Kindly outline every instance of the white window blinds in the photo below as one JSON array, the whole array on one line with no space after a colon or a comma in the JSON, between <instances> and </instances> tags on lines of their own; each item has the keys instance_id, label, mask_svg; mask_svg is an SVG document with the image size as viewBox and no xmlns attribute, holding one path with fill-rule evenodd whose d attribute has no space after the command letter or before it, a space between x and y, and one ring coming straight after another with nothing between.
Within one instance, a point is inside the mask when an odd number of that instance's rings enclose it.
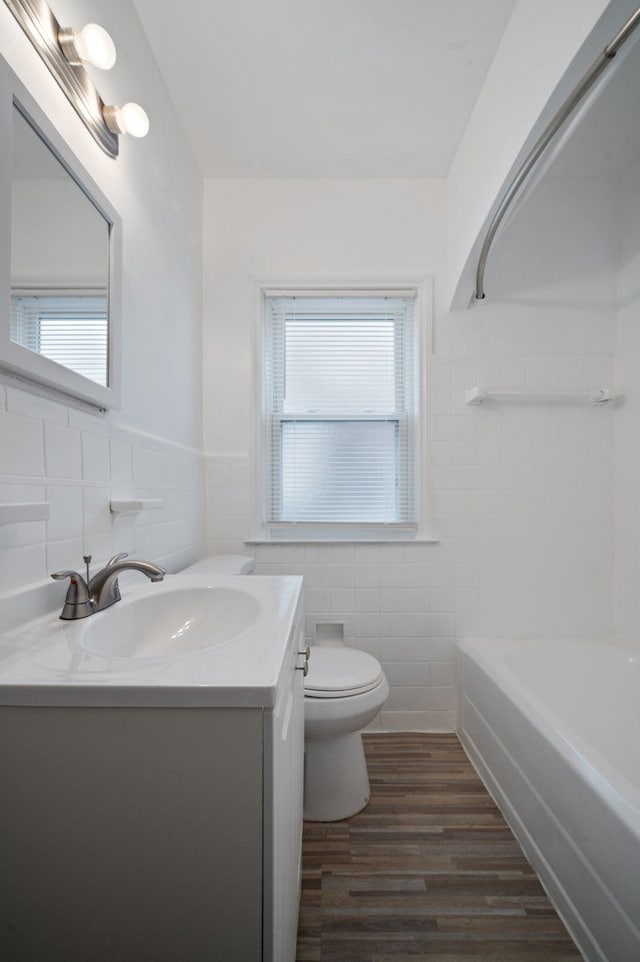
<instances>
[{"instance_id":1,"label":"white window blinds","mask_svg":"<svg viewBox=\"0 0 640 962\"><path fill-rule=\"evenodd\" d=\"M267 400L267 522L411 525L416 521L416 338L413 296L368 295L364 296L267 296L266 396Z\"/></svg>"},{"instance_id":2,"label":"white window blinds","mask_svg":"<svg viewBox=\"0 0 640 962\"><path fill-rule=\"evenodd\" d=\"M101 385L108 386L108 326L107 303L105 296L84 296L72 294L14 296L11 300L11 339L26 348L44 356Z\"/></svg>"}]
</instances>

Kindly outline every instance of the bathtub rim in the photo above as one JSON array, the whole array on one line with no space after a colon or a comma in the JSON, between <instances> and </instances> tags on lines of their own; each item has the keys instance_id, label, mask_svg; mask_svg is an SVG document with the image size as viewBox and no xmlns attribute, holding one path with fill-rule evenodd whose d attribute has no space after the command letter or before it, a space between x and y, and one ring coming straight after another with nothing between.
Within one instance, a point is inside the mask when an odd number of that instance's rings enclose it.
<instances>
[{"instance_id":1,"label":"bathtub rim","mask_svg":"<svg viewBox=\"0 0 640 962\"><path fill-rule=\"evenodd\" d=\"M522 686L505 684L504 676L516 677L502 665L497 671L498 651L512 651L523 645L539 645L542 641L529 637L525 639L470 639L472 651L459 644L461 674L459 687L460 707L458 734L469 759L502 812L560 916L587 962L623 962L640 957L640 912L638 908L638 839L631 825L612 805L606 794L586 783L584 767L574 766L554 725L539 724L531 705L536 698L521 698ZM594 832L585 848L575 827L590 810L592 826L599 826L603 806L620 822L619 851L602 862L603 845L610 854L606 833ZM576 823L573 816L573 798L580 798L584 790L584 805ZM564 784L581 787L573 797L571 787L563 789ZM477 657L476 644L481 644L484 657ZM551 773L547 773L546 760L552 761ZM629 651L629 647L614 643L614 647ZM547 716L550 710L543 703L540 707ZM603 648L600 638L594 643Z\"/></svg>"},{"instance_id":2,"label":"bathtub rim","mask_svg":"<svg viewBox=\"0 0 640 962\"><path fill-rule=\"evenodd\" d=\"M506 699L516 711L523 711L545 738L552 742L571 767L579 772L591 789L606 800L611 809L625 824L640 844L640 788L615 766L597 749L590 745L568 721L546 704L522 683L505 661L504 655L524 646L552 648L560 644L573 647L587 645L592 647L614 649L639 655L637 649L614 641L561 639L470 637L459 640L457 646L459 679L461 679L461 657L466 656L476 663L484 672L497 681ZM463 698L463 686L459 683L459 697Z\"/></svg>"}]
</instances>

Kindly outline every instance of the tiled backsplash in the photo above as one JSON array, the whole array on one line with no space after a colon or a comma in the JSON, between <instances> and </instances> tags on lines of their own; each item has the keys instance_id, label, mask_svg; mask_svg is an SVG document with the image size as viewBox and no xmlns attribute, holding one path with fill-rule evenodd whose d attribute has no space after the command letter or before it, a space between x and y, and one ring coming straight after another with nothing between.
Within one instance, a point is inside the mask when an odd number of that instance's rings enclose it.
<instances>
[{"instance_id":1,"label":"tiled backsplash","mask_svg":"<svg viewBox=\"0 0 640 962\"><path fill-rule=\"evenodd\" d=\"M46 501L50 504L50 520L0 525L0 593L46 580L51 572L63 568L82 569L82 554L90 553L98 564L119 551L154 560L173 571L200 555L204 549L204 459L199 452L175 445L163 439L128 430L111 422L108 416L89 413L10 386L0 385L0 502ZM163 506L129 515L115 515L109 510L112 497L161 498Z\"/></svg>"},{"instance_id":2,"label":"tiled backsplash","mask_svg":"<svg viewBox=\"0 0 640 962\"><path fill-rule=\"evenodd\" d=\"M456 638L466 636L603 637L612 632L612 410L605 405L489 402L477 408L464 404L464 390L475 385L504 390L584 392L612 384L612 358L578 356L529 358L512 356L501 358L432 358L429 456L434 543L380 544L247 544L252 493L249 458L240 454L208 457L207 478L209 552L256 550L257 572L304 575L308 638L316 621L344 622L347 642L379 657L389 678L392 693L376 724L384 729L452 730L456 720Z\"/></svg>"}]
</instances>

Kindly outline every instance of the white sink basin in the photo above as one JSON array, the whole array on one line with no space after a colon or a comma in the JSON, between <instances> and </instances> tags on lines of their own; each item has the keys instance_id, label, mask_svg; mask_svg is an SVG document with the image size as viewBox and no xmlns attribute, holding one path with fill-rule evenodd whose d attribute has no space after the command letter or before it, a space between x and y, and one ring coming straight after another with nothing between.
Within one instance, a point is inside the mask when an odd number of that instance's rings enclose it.
<instances>
[{"instance_id":1,"label":"white sink basin","mask_svg":"<svg viewBox=\"0 0 640 962\"><path fill-rule=\"evenodd\" d=\"M262 613L262 605L250 592L230 586L182 586L141 597L125 599L86 621L83 627L81 646L89 653L104 657L146 659L185 654L222 645L255 625Z\"/></svg>"},{"instance_id":2,"label":"white sink basin","mask_svg":"<svg viewBox=\"0 0 640 962\"><path fill-rule=\"evenodd\" d=\"M71 621L60 620L61 593L55 611L0 632L0 705L120 707L210 707L261 708L274 707L283 673L291 669L286 657L288 640L295 629L302 645L302 613L298 614L302 579L298 576L220 577L173 575L156 584L125 574L120 582L122 601L87 618ZM24 603L25 614L33 609L33 601L27 596Z\"/></svg>"}]
</instances>

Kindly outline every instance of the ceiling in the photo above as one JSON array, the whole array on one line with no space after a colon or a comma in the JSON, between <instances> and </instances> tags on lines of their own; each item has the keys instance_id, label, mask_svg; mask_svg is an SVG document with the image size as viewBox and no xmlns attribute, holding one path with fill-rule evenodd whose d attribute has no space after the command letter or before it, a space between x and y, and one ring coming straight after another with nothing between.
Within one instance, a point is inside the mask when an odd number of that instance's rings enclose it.
<instances>
[{"instance_id":1,"label":"ceiling","mask_svg":"<svg viewBox=\"0 0 640 962\"><path fill-rule=\"evenodd\" d=\"M235 0L184 0L179 5L157 0L133 0L186 133L205 176L287 178L439 177L446 175L516 0Z\"/></svg>"}]
</instances>

